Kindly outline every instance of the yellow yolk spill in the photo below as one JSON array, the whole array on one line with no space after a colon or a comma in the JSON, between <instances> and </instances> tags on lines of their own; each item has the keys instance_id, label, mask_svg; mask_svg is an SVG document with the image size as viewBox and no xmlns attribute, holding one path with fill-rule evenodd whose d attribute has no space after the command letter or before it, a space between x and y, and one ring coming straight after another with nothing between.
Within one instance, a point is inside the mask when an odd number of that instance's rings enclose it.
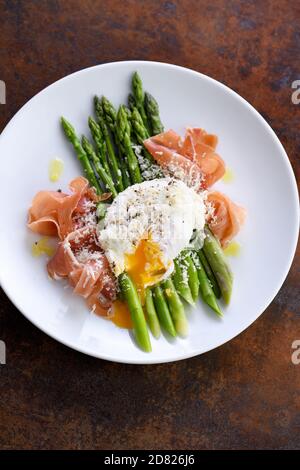
<instances>
[{"instance_id":1,"label":"yellow yolk spill","mask_svg":"<svg viewBox=\"0 0 300 470\"><path fill-rule=\"evenodd\" d=\"M233 171L228 168L227 168L225 173L222 179L223 182L226 183L231 183L234 179L234 175Z\"/></svg>"},{"instance_id":2,"label":"yellow yolk spill","mask_svg":"<svg viewBox=\"0 0 300 470\"><path fill-rule=\"evenodd\" d=\"M160 281L167 269L162 260L162 253L158 244L149 239L142 239L139 243L134 254L125 254L125 270L133 281L137 289L142 305L144 304L145 290L148 285L152 285ZM120 300L117 300L113 303L112 310L113 315L111 319L117 325L123 328L132 328L132 325L128 308L126 304Z\"/></svg>"},{"instance_id":3,"label":"yellow yolk spill","mask_svg":"<svg viewBox=\"0 0 300 470\"><path fill-rule=\"evenodd\" d=\"M157 243L154 242L150 239L142 239L137 247L136 251L132 254L125 255L125 269L135 284L142 302L143 303L144 299L145 289L148 285L152 285L159 282L166 270L166 268L162 260L162 254L160 248Z\"/></svg>"},{"instance_id":4,"label":"yellow yolk spill","mask_svg":"<svg viewBox=\"0 0 300 470\"><path fill-rule=\"evenodd\" d=\"M122 300L116 300L113 304L111 312L113 316L111 318L112 322L116 325L121 328L130 329L133 327L131 318L130 313L128 307L126 303L121 301Z\"/></svg>"},{"instance_id":5,"label":"yellow yolk spill","mask_svg":"<svg viewBox=\"0 0 300 470\"><path fill-rule=\"evenodd\" d=\"M57 182L61 176L63 171L64 165L63 161L61 159L57 158L54 158L49 164L49 178L51 182Z\"/></svg>"},{"instance_id":6,"label":"yellow yolk spill","mask_svg":"<svg viewBox=\"0 0 300 470\"><path fill-rule=\"evenodd\" d=\"M38 257L44 254L45 254L50 257L54 256L55 248L49 244L49 239L48 237L44 237L39 240L39 241L34 243L32 246L32 254L34 257Z\"/></svg>"},{"instance_id":7,"label":"yellow yolk spill","mask_svg":"<svg viewBox=\"0 0 300 470\"><path fill-rule=\"evenodd\" d=\"M224 253L226 256L230 256L235 257L239 255L240 254L241 246L236 242L232 242L227 245L228 246L224 249Z\"/></svg>"}]
</instances>

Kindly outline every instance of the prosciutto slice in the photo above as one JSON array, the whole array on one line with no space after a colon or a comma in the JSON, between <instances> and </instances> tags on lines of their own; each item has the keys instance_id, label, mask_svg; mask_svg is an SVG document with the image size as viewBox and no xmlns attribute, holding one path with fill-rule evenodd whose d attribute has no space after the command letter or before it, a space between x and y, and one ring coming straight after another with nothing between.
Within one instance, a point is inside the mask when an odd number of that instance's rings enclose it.
<instances>
[{"instance_id":1,"label":"prosciutto slice","mask_svg":"<svg viewBox=\"0 0 300 470\"><path fill-rule=\"evenodd\" d=\"M76 214L81 214L93 205L91 205L110 196L106 194L98 196L85 178L80 176L72 180L69 186L71 194L67 194L59 191L41 191L37 193L33 200L29 211L28 222L28 226L33 232L47 236L57 236L62 240L77 227L76 220ZM97 207L94 205L94 210Z\"/></svg>"},{"instance_id":2,"label":"prosciutto slice","mask_svg":"<svg viewBox=\"0 0 300 470\"><path fill-rule=\"evenodd\" d=\"M74 293L84 297L90 308L98 314L107 316L113 301L116 297L116 285L115 278L110 268L107 258L97 241L96 230L97 219L96 214L97 203L110 197L109 193L98 196L95 191L84 177L77 177L70 182L70 194L57 191L41 191L35 196L29 209L28 226L35 233L48 236L58 236L60 240L55 254L46 267L51 278L67 278L74 289Z\"/></svg>"},{"instance_id":3,"label":"prosciutto slice","mask_svg":"<svg viewBox=\"0 0 300 470\"><path fill-rule=\"evenodd\" d=\"M213 233L219 240L222 246L224 247L236 236L245 220L246 212L244 208L235 204L229 197L218 191L208 192L207 200L213 208L213 215L209 221L208 219L209 226Z\"/></svg>"},{"instance_id":4,"label":"prosciutto slice","mask_svg":"<svg viewBox=\"0 0 300 470\"><path fill-rule=\"evenodd\" d=\"M78 229L68 234L66 238L59 243L57 250L53 258L48 263L47 267L50 278L67 278L74 289L75 293L85 298L89 307L98 314L106 316L108 315L109 308L116 297L116 285L115 278L111 270L105 254L98 244L96 234L96 226L86 226Z\"/></svg>"},{"instance_id":5,"label":"prosciutto slice","mask_svg":"<svg viewBox=\"0 0 300 470\"><path fill-rule=\"evenodd\" d=\"M185 182L189 186L195 189L195 191L199 191L202 187L203 176L198 165L175 150L159 144L152 137L143 142L146 148L163 169L173 176Z\"/></svg>"},{"instance_id":6,"label":"prosciutto slice","mask_svg":"<svg viewBox=\"0 0 300 470\"><path fill-rule=\"evenodd\" d=\"M144 141L144 145L158 163L176 177L176 168L179 172L178 177L186 182L197 190L207 188L211 186L225 174L225 165L223 160L215 151L218 140L216 135L207 134L205 130L198 128L187 128L184 140L172 130L163 133L149 138ZM182 179L182 173L186 176Z\"/></svg>"},{"instance_id":7,"label":"prosciutto slice","mask_svg":"<svg viewBox=\"0 0 300 470\"><path fill-rule=\"evenodd\" d=\"M225 173L225 164L221 157L215 152L215 149L218 141L217 136L211 134L207 134L205 130L198 128L188 128L185 137L183 144L183 154L188 158L197 163L204 177L205 188L207 188L213 185L217 181L223 177Z\"/></svg>"}]
</instances>

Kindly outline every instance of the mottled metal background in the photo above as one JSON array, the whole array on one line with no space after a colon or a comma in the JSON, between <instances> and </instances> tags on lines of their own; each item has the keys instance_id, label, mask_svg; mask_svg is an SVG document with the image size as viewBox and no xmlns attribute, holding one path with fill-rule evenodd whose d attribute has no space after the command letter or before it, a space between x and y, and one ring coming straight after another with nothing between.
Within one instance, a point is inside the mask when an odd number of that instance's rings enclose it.
<instances>
[{"instance_id":1,"label":"mottled metal background","mask_svg":"<svg viewBox=\"0 0 300 470\"><path fill-rule=\"evenodd\" d=\"M71 449L103 448L112 449L141 449L300 448L300 367L291 363L291 342L300 337L299 254L281 291L262 317L235 340L205 355L177 363L142 367L113 364L82 355L65 347L46 336L26 320L2 293L0 308L0 338L7 343L7 366L0 366L0 448ZM43 88L65 75L85 67L105 62L129 59L148 59L179 64L202 72L221 81L238 92L257 108L275 130L286 149L296 173L299 177L300 136L299 131L300 106L291 103L291 82L300 78L300 4L296 1L281 0L265 1L242 1L214 0L208 1L98 1L94 0L36 1L0 0L0 78L7 83L7 105L0 105L0 130L26 101Z\"/></svg>"}]
</instances>

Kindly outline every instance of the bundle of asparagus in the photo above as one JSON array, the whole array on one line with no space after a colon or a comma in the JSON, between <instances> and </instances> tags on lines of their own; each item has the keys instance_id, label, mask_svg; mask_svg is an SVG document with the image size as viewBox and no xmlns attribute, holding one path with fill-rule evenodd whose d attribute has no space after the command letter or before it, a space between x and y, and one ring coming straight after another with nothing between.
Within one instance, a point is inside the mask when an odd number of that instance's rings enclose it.
<instances>
[{"instance_id":1,"label":"bundle of asparagus","mask_svg":"<svg viewBox=\"0 0 300 470\"><path fill-rule=\"evenodd\" d=\"M95 113L97 120L89 116L88 123L93 141L93 145L84 135L80 141L73 127L64 117L60 118L66 136L72 144L87 179L99 194L108 191L113 199L129 185L143 182L142 169L133 147L137 144L142 146L143 156L150 166L156 166L152 157L143 146L143 141L150 136L163 132L163 126L160 119L158 104L151 94L144 92L141 79L136 71L132 78L132 91L129 95L128 102L130 109L121 104L117 112L111 102L105 97L94 99ZM202 299L217 315L223 316L217 301L221 296L225 303L229 304L232 288L232 275L218 240L213 236L208 227L205 227L205 239L201 250L186 249L174 261L174 272L170 278L153 287L145 289L145 315L135 286L127 273L122 273L118 279L121 292L129 307L136 340L140 347L147 352L151 351L151 344L147 327L147 323L154 337L158 338L161 333L161 327L171 336L186 336L189 331L183 301L193 306L200 293ZM153 173L156 178L164 175L160 170Z\"/></svg>"}]
</instances>

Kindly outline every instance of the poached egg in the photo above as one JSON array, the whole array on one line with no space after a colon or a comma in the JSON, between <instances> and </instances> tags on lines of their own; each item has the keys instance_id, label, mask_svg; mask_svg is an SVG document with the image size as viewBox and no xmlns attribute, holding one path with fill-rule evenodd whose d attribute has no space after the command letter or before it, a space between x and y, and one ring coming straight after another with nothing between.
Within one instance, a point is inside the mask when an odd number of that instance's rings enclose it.
<instances>
[{"instance_id":1,"label":"poached egg","mask_svg":"<svg viewBox=\"0 0 300 470\"><path fill-rule=\"evenodd\" d=\"M118 195L108 209L104 218L98 225L98 234L100 245L104 250L113 271L116 276L125 271L129 274L136 286L142 301L146 287L154 285L170 275L174 267L173 261L182 250L188 246L194 230L203 231L205 220L205 211L204 196L197 193L183 182L172 178L162 178L143 182L129 187Z\"/></svg>"}]
</instances>

